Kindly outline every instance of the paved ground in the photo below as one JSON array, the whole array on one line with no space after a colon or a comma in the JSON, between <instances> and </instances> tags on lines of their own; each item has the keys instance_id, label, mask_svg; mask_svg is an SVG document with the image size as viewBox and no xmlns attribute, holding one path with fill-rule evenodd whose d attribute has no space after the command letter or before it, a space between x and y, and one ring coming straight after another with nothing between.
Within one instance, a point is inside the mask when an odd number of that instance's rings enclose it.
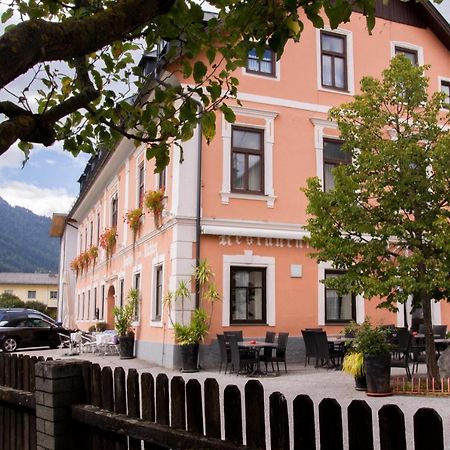
<instances>
[{"instance_id":1,"label":"paved ground","mask_svg":"<svg viewBox=\"0 0 450 450\"><path fill-rule=\"evenodd\" d=\"M344 420L344 433L346 433L346 408L353 399L361 399L366 401L372 408L375 421L374 426L374 437L378 437L376 418L378 409L385 404L396 404L404 411L407 432L408 450L413 450L412 437L413 416L417 409L423 407L433 408L443 417L445 448L450 450L450 397L399 396L399 395L381 398L369 398L362 392L355 391L353 378L339 371L322 369L316 369L311 366L306 368L300 364L288 366L288 373L281 372L281 376L258 378L264 386L266 397L266 404L271 393L277 391L286 396L290 410L294 398L299 394L308 394L314 402L317 416L317 406L323 398L335 398L342 405ZM135 368L140 372L149 372L155 375L162 372L168 373L169 378L175 375L180 375L180 372L164 369L156 365L140 359L122 360L117 356L100 356L93 354L87 353L76 357L86 359L104 366L131 368ZM185 379L196 378L201 381L210 377L215 378L222 388L231 383L242 388L249 379L245 377L205 370L194 374L182 374ZM60 350L31 350L22 353L33 355L65 359ZM404 369L392 369L392 374L404 375Z\"/></svg>"}]
</instances>

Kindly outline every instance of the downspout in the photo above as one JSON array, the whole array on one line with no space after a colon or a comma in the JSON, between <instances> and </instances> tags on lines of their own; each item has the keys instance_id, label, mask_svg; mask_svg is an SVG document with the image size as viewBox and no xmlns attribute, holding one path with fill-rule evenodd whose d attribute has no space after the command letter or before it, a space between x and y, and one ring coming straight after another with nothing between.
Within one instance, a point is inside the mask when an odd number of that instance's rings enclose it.
<instances>
[{"instance_id":1,"label":"downspout","mask_svg":"<svg viewBox=\"0 0 450 450\"><path fill-rule=\"evenodd\" d=\"M199 112L198 119L198 149L197 172L197 188L196 211L196 241L195 252L196 266L197 268L200 262L201 248L200 244L201 234L201 206L202 194L201 196L202 188L202 122L201 122L203 111L203 106L201 102L195 99L191 99L198 105ZM196 286L195 295L195 308L200 308L200 295L199 288L200 287Z\"/></svg>"}]
</instances>

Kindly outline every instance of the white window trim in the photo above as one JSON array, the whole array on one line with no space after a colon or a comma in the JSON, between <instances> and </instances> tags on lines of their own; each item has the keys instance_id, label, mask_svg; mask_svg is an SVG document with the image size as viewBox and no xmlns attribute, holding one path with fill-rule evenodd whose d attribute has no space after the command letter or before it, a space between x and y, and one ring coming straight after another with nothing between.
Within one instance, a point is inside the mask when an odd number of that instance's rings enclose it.
<instances>
[{"instance_id":1,"label":"white window trim","mask_svg":"<svg viewBox=\"0 0 450 450\"><path fill-rule=\"evenodd\" d=\"M126 297L125 284L125 273L123 272L117 275L117 289L115 289L116 294L115 297L115 306L120 307L120 303L122 300L122 306L126 305L125 304ZM123 281L123 297L121 300L120 295L121 297L120 285L121 281Z\"/></svg>"},{"instance_id":2,"label":"white window trim","mask_svg":"<svg viewBox=\"0 0 450 450\"><path fill-rule=\"evenodd\" d=\"M236 115L255 118L262 118L266 121L264 127L254 125L243 122L237 122L234 124L229 123L222 117L223 162L223 175L221 195L221 200L222 204L229 204L230 199L234 198L252 200L259 200L266 201L269 208L273 208L276 197L274 193L273 180L273 156L274 134L274 120L278 114L277 112L231 106L231 108ZM256 129L264 129L264 195L257 195L234 193L231 192L231 152L232 126L243 126Z\"/></svg>"},{"instance_id":3,"label":"white window trim","mask_svg":"<svg viewBox=\"0 0 450 450\"><path fill-rule=\"evenodd\" d=\"M325 285L320 281L325 279L325 270L337 270L333 267L332 263L327 261L328 262L322 262L318 264L318 325L323 326L330 325L328 326L339 325L339 323L327 323L325 315ZM356 323L363 323L365 316L365 307L364 300L363 296L358 294L355 299L356 313Z\"/></svg>"},{"instance_id":4,"label":"white window trim","mask_svg":"<svg viewBox=\"0 0 450 450\"><path fill-rule=\"evenodd\" d=\"M162 289L162 299L164 299L164 290L165 268L165 254L157 255L152 259L152 284L151 301L150 322L150 326L154 327L163 328L164 312L164 302L162 302L161 309L161 320L154 320L155 309L156 299L156 288L157 290L156 281L156 268L160 266L162 267L162 276L163 280Z\"/></svg>"},{"instance_id":5,"label":"white window trim","mask_svg":"<svg viewBox=\"0 0 450 450\"><path fill-rule=\"evenodd\" d=\"M231 266L251 267L266 268L266 320L268 326L275 326L276 322L275 272L275 257L258 256L254 255L252 251L246 250L243 255L223 255L223 291L222 314L222 326L230 326L230 270Z\"/></svg>"},{"instance_id":6,"label":"white window trim","mask_svg":"<svg viewBox=\"0 0 450 450\"><path fill-rule=\"evenodd\" d=\"M450 83L450 77L448 77L438 76L438 92L442 92L442 84L443 82ZM446 108L441 108L441 111L446 112L449 110Z\"/></svg>"},{"instance_id":7,"label":"white window trim","mask_svg":"<svg viewBox=\"0 0 450 450\"><path fill-rule=\"evenodd\" d=\"M136 165L135 169L136 173L135 179L136 177L135 201L136 208L140 207L139 206L139 182L140 168L143 167L144 187L144 192L145 194L146 184L146 174L147 168L145 163L145 159L143 160L136 160Z\"/></svg>"},{"instance_id":8,"label":"white window trim","mask_svg":"<svg viewBox=\"0 0 450 450\"><path fill-rule=\"evenodd\" d=\"M338 94L353 96L355 92L353 49L353 34L351 31L339 28L334 30L327 26L321 29L316 29L316 51L317 85L317 90L327 92ZM347 73L347 90L342 90L327 88L322 86L321 73L322 68L321 59L321 31L326 31L333 34L345 36L346 38L346 51Z\"/></svg>"},{"instance_id":9,"label":"white window trim","mask_svg":"<svg viewBox=\"0 0 450 450\"><path fill-rule=\"evenodd\" d=\"M138 291L139 289L139 298L138 300L140 304L138 306L138 320L132 322L132 326L139 326L141 321L142 311L142 288L141 290L142 282L142 264L138 264L133 268L132 279L132 286L134 289L135 277L135 276L139 274L140 275L139 286Z\"/></svg>"},{"instance_id":10,"label":"white window trim","mask_svg":"<svg viewBox=\"0 0 450 450\"><path fill-rule=\"evenodd\" d=\"M314 142L316 157L316 175L319 179L323 189L324 183L323 174L324 170L323 163L324 165L323 147L323 143L324 139L331 139L338 140L339 136L334 135L325 133L325 128L332 129L338 129L337 123L330 121L322 119L310 119L314 126Z\"/></svg>"},{"instance_id":11,"label":"white window trim","mask_svg":"<svg viewBox=\"0 0 450 450\"><path fill-rule=\"evenodd\" d=\"M396 57L395 48L399 47L414 51L416 51L418 56L418 65L421 65L420 66L424 64L424 54L423 47L417 45L402 41L390 41L390 46L391 58Z\"/></svg>"}]
</instances>

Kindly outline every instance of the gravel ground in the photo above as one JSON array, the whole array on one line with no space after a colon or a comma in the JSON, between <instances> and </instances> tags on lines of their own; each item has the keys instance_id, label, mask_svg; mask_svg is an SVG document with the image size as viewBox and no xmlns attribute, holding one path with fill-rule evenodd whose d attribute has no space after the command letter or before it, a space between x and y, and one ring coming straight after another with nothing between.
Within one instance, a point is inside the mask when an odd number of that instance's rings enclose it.
<instances>
[{"instance_id":1,"label":"gravel ground","mask_svg":"<svg viewBox=\"0 0 450 450\"><path fill-rule=\"evenodd\" d=\"M258 378L264 387L267 406L269 397L272 392L281 392L287 399L290 416L292 419L292 402L298 394L308 394L314 402L315 407L316 423L318 415L318 405L323 398L335 398L342 407L343 415L343 423L345 443L347 443L346 410L350 402L355 399L364 400L371 406L373 412L375 449L379 449L377 413L380 407L386 404L394 404L399 406L404 413L407 435L408 450L413 450L414 446L412 441L413 431L413 415L419 408L426 407L435 409L443 419L444 439L444 449L450 449L450 396L443 397L421 396L405 396L397 395L379 398L368 397L365 393L355 391L353 378L337 370L316 369L311 366L306 368L301 364L290 364L288 368L288 373L281 372L280 376ZM117 356L99 356L95 354L86 353L75 358L86 359L103 366L131 368L135 368L140 372L149 372L155 375L162 372L167 373L169 377L180 375L179 371L168 370L146 361L138 359L122 360ZM184 379L196 378L200 381L214 377L222 388L230 384L236 385L243 389L248 377L203 370L194 374L182 374ZM44 350L40 349L21 352L31 355L65 359L69 356L63 356L61 350ZM392 369L392 375L401 375L405 373L403 369ZM268 421L268 411L265 417ZM425 369L420 367L419 372Z\"/></svg>"}]
</instances>

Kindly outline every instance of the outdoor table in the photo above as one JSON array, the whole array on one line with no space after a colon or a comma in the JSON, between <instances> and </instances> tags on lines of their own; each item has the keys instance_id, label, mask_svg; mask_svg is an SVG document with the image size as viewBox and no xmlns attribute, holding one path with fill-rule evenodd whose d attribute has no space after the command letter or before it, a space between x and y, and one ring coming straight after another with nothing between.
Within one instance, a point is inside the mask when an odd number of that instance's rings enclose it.
<instances>
[{"instance_id":1,"label":"outdoor table","mask_svg":"<svg viewBox=\"0 0 450 450\"><path fill-rule=\"evenodd\" d=\"M345 344L353 339L352 337L347 337L343 335L330 335L326 337L328 338L327 339L329 346L331 346L335 349L344 351L345 349Z\"/></svg>"},{"instance_id":2,"label":"outdoor table","mask_svg":"<svg viewBox=\"0 0 450 450\"><path fill-rule=\"evenodd\" d=\"M261 341L240 341L237 345L241 348L252 349L255 353L256 364L254 370L247 375L252 377L259 376L266 376L268 372L261 369L260 359L260 355L261 349L268 348L277 349L277 343L272 343Z\"/></svg>"}]
</instances>

